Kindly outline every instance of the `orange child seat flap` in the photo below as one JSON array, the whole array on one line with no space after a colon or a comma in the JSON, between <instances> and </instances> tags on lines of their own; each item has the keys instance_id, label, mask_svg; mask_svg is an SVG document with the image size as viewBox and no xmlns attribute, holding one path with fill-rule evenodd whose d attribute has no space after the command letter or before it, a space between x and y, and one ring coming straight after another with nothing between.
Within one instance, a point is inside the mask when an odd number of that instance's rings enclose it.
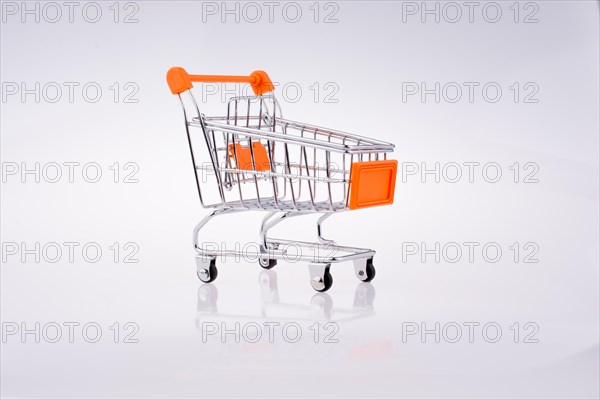
<instances>
[{"instance_id":1,"label":"orange child seat flap","mask_svg":"<svg viewBox=\"0 0 600 400\"><path fill-rule=\"evenodd\" d=\"M349 206L350 210L374 206L393 204L397 167L397 160L383 160L381 161L353 162L351 168L351 176Z\"/></svg>"},{"instance_id":2,"label":"orange child seat flap","mask_svg":"<svg viewBox=\"0 0 600 400\"><path fill-rule=\"evenodd\" d=\"M249 146L245 146L245 147L238 143L236 143L234 152L233 144L229 144L229 157L234 160L237 155L237 164L236 168L246 170L266 171L270 170L270 164L266 148L259 142L252 142L252 149L254 156L255 168L253 167L252 160L252 154Z\"/></svg>"}]
</instances>

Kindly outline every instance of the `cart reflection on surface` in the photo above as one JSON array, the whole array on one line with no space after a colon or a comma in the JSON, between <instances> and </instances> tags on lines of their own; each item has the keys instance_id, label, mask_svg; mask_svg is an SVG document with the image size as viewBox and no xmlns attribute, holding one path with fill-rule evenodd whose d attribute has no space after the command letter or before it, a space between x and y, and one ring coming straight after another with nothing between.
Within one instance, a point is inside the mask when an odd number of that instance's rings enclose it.
<instances>
[{"instance_id":1,"label":"cart reflection on surface","mask_svg":"<svg viewBox=\"0 0 600 400\"><path fill-rule=\"evenodd\" d=\"M355 289L353 305L351 308L335 308L333 298L328 294L320 292L313 295L307 305L301 304L281 302L277 282L277 272L272 270L264 270L259 273L260 307L256 314L242 315L227 313L219 313L218 308L218 301L219 293L217 287L210 283L203 284L198 288L196 324L200 324L206 316L210 315L223 317L240 318L292 320L319 320L341 322L375 316L373 301L375 297L375 287L370 283L360 282Z\"/></svg>"}]
</instances>

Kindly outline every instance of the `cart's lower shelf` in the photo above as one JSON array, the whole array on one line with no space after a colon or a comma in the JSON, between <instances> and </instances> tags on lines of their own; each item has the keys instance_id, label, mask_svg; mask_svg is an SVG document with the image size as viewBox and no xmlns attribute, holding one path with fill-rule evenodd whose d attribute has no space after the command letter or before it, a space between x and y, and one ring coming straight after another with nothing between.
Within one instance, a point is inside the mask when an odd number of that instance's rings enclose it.
<instances>
[{"instance_id":1,"label":"cart's lower shelf","mask_svg":"<svg viewBox=\"0 0 600 400\"><path fill-rule=\"evenodd\" d=\"M258 201L257 199L251 199L240 201L238 200L225 203L228 208L263 210L300 211L312 211L323 212L340 211L346 209L346 204L341 201L331 203L328 201L321 201L313 203L310 201L297 201L277 199L277 201L272 197L262 198ZM220 203L217 203L206 207L217 208L223 208L224 204Z\"/></svg>"}]
</instances>

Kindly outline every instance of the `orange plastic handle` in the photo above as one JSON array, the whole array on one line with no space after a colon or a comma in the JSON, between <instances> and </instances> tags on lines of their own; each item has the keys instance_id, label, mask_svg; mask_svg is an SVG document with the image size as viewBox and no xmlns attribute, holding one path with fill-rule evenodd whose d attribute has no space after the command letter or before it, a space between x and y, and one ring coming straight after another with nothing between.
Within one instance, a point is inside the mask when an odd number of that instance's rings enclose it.
<instances>
[{"instance_id":1,"label":"orange plastic handle","mask_svg":"<svg viewBox=\"0 0 600 400\"><path fill-rule=\"evenodd\" d=\"M266 72L259 70L253 72L248 76L203 75L190 75L182 67L171 67L167 73L167 82L173 94L179 94L194 87L192 82L230 82L249 83L257 96L274 90L274 87Z\"/></svg>"}]
</instances>

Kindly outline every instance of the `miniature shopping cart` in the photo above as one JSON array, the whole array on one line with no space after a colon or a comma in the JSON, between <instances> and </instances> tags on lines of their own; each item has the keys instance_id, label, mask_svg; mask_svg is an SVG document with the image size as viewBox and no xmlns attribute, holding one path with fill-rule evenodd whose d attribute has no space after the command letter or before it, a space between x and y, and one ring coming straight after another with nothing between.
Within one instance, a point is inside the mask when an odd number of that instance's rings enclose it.
<instances>
[{"instance_id":1,"label":"miniature shopping cart","mask_svg":"<svg viewBox=\"0 0 600 400\"><path fill-rule=\"evenodd\" d=\"M318 291L327 291L333 282L329 269L332 263L353 261L357 278L364 282L371 281L375 275L373 263L374 250L336 245L334 241L323 238L321 228L323 221L336 212L393 203L397 161L387 159L387 154L393 152L394 145L365 137L284 119L280 107L272 93L274 87L265 71L256 71L246 76L189 75L182 67L172 67L167 74L167 81L172 93L177 95L183 108L185 124L200 202L203 207L216 209L195 226L193 237L199 280L210 283L217 278L216 257L232 255L240 256L240 250L212 249L199 243L199 231L215 216L252 210L268 211L260 228L260 241L255 250L244 249L244 256L254 256L264 269L275 267L278 259L290 260L290 249L294 249L293 261L308 261L311 286ZM201 113L192 91L192 82L238 82L250 84L255 96L235 96L228 101L226 116L206 116ZM310 213L321 213L317 226L317 243L272 238L267 236L268 231L283 220Z\"/></svg>"}]
</instances>

